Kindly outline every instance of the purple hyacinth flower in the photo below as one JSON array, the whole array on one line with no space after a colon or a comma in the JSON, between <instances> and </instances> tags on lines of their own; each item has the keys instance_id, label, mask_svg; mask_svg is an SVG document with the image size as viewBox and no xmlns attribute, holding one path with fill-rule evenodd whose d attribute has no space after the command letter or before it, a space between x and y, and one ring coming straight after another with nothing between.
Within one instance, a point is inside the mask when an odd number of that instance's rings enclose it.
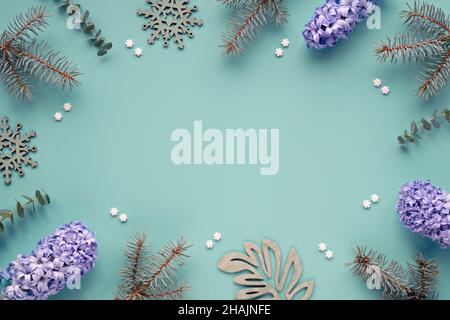
<instances>
[{"instance_id":1,"label":"purple hyacinth flower","mask_svg":"<svg viewBox=\"0 0 450 320\"><path fill-rule=\"evenodd\" d=\"M401 220L405 227L414 232L438 242L442 248L447 248L450 244L450 195L442 189L433 186L430 181L415 180L402 186L400 190L396 208Z\"/></svg>"},{"instance_id":2,"label":"purple hyacinth flower","mask_svg":"<svg viewBox=\"0 0 450 320\"><path fill-rule=\"evenodd\" d=\"M373 7L380 0L327 0L325 4L316 9L315 13L312 19L307 23L303 32L303 36L309 48L322 49L335 46L340 39L345 39L354 29L359 22L367 18Z\"/></svg>"},{"instance_id":3,"label":"purple hyacinth flower","mask_svg":"<svg viewBox=\"0 0 450 320\"><path fill-rule=\"evenodd\" d=\"M97 242L94 234L85 225L80 222L74 222L64 225L53 234L38 242L36 249L29 256L19 255L16 260L10 263L5 274L0 275L2 279L9 281L9 285L3 289L3 295L5 300L44 300L65 288L67 284L73 282L77 277L82 276L94 267L97 256Z\"/></svg>"}]
</instances>

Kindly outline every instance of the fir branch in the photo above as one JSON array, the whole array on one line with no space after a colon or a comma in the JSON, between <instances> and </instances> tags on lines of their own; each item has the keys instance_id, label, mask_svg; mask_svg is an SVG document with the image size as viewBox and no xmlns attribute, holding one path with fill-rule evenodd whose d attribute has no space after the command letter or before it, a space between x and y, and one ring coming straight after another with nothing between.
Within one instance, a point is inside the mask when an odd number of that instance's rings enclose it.
<instances>
[{"instance_id":1,"label":"fir branch","mask_svg":"<svg viewBox=\"0 0 450 320\"><path fill-rule=\"evenodd\" d=\"M51 50L45 42L38 43L33 42L26 51L15 49L11 49L19 58L18 63L18 67L24 70L24 72L32 76L39 77L42 81L51 83L56 86L64 88L67 87L71 88L80 84L76 79L80 74L77 68L67 57L59 56L57 52Z\"/></svg>"},{"instance_id":2,"label":"fir branch","mask_svg":"<svg viewBox=\"0 0 450 320\"><path fill-rule=\"evenodd\" d=\"M434 128L440 128L441 124L441 119L443 119L448 123L450 123L450 109L445 109L439 113L437 110L433 112L431 118L427 119L423 118L418 122L412 121L410 130L405 130L403 134L397 137L397 139L400 144L405 146L409 143L414 143L422 139L420 131L430 131Z\"/></svg>"},{"instance_id":3,"label":"fir branch","mask_svg":"<svg viewBox=\"0 0 450 320\"><path fill-rule=\"evenodd\" d=\"M409 10L402 11L400 15L405 21L406 24L418 32L437 36L448 35L450 32L450 17L442 9L438 8L433 5L427 3L423 3L416 1L412 7L409 4L407 5Z\"/></svg>"},{"instance_id":4,"label":"fir branch","mask_svg":"<svg viewBox=\"0 0 450 320\"><path fill-rule=\"evenodd\" d=\"M429 260L425 259L423 253L416 253L413 258L414 262L412 263L408 263L408 270L412 287L414 288L415 296L409 299L420 300L435 296L435 292L437 288L438 283L439 271L438 266L436 260Z\"/></svg>"},{"instance_id":5,"label":"fir branch","mask_svg":"<svg viewBox=\"0 0 450 320\"><path fill-rule=\"evenodd\" d=\"M420 74L420 78L421 84L418 90L418 95L423 97L427 99L433 96L438 94L442 89L446 87L448 80L450 77L450 48L443 51L439 55L426 65L427 69Z\"/></svg>"},{"instance_id":6,"label":"fir branch","mask_svg":"<svg viewBox=\"0 0 450 320\"><path fill-rule=\"evenodd\" d=\"M181 299L183 294L189 287L187 284L177 284L178 275L177 268L184 264L184 260L188 257L185 252L190 247L183 238L175 244L169 243L157 254L152 254L145 245L145 235L137 235L133 240L129 242L125 255L127 261L125 266L122 270L122 283L119 288L116 298L118 300L133 300L156 299Z\"/></svg>"},{"instance_id":7,"label":"fir branch","mask_svg":"<svg viewBox=\"0 0 450 320\"><path fill-rule=\"evenodd\" d=\"M408 5L408 10L403 11L401 15L407 25L414 30L414 34L406 33L397 35L379 43L376 49L376 53L382 62L389 61L395 63L400 58L405 62L410 62L421 61L425 62L425 71L421 72L419 80L421 84L418 89L417 94L426 99L436 95L446 86L450 77L450 18L443 10L431 4L416 1L412 7Z\"/></svg>"},{"instance_id":8,"label":"fir branch","mask_svg":"<svg viewBox=\"0 0 450 320\"><path fill-rule=\"evenodd\" d=\"M13 95L28 101L32 98L30 86L30 81L31 77L37 77L41 80L63 88L71 88L79 84L77 78L80 74L76 66L70 62L68 58L59 56L55 51L49 49L46 43L37 43L35 36L47 26L48 11L44 7L30 8L24 15L20 14L13 20L6 31L1 34L0 39L0 74L6 87Z\"/></svg>"},{"instance_id":9,"label":"fir branch","mask_svg":"<svg viewBox=\"0 0 450 320\"><path fill-rule=\"evenodd\" d=\"M420 253L415 256L413 264L408 264L408 273L405 272L398 262L394 260L388 261L384 254L359 246L354 250L355 256L353 261L347 265L355 275L366 281L376 272L376 276L379 277L381 293L383 297L392 299L415 300L423 300L433 298L433 291L436 287L438 274L436 261L432 260L426 260Z\"/></svg>"},{"instance_id":10,"label":"fir branch","mask_svg":"<svg viewBox=\"0 0 450 320\"><path fill-rule=\"evenodd\" d=\"M235 14L230 20L227 27L227 31L222 36L222 43L220 46L225 48L225 54L228 55L232 54L237 55L243 52L252 40L254 40L263 26L273 21L278 25L282 25L287 19L287 11L282 5L282 0L248 0L244 2L231 0L221 0L222 3L230 7L236 8Z\"/></svg>"},{"instance_id":11,"label":"fir branch","mask_svg":"<svg viewBox=\"0 0 450 320\"><path fill-rule=\"evenodd\" d=\"M8 219L14 224L14 219L15 215L20 216L18 217L23 218L26 210L28 207L32 207L32 213L36 213L36 205L39 204L43 206L50 204L50 197L45 191L41 190L42 191L36 190L34 198L27 196L21 196L27 201L23 202L16 201L16 209L0 209L0 234L4 232L4 221Z\"/></svg>"},{"instance_id":12,"label":"fir branch","mask_svg":"<svg viewBox=\"0 0 450 320\"><path fill-rule=\"evenodd\" d=\"M407 296L409 289L407 283L404 279L404 272L401 266L395 261L388 261L385 255L372 250L368 250L367 248L358 246L354 251L355 253L355 260L351 263L346 265L351 268L351 271L365 281L372 275L373 270L379 271L381 289L382 289L384 295L394 298L398 298Z\"/></svg>"},{"instance_id":13,"label":"fir branch","mask_svg":"<svg viewBox=\"0 0 450 320\"><path fill-rule=\"evenodd\" d=\"M31 40L41 32L48 26L47 19L50 15L47 9L42 6L30 8L25 14L20 14L15 17L12 22L8 25L7 30L5 33L8 39L5 43L7 47L13 44L18 41L22 41Z\"/></svg>"},{"instance_id":14,"label":"fir branch","mask_svg":"<svg viewBox=\"0 0 450 320\"><path fill-rule=\"evenodd\" d=\"M410 33L396 35L392 38L387 37L387 41L381 41L377 46L376 52L380 61L383 62L390 60L390 62L396 63L400 57L405 62L413 62L426 60L431 56L435 56L442 53L442 50L447 47L448 43L450 40L450 34L445 36L441 36L437 38L431 38L421 39Z\"/></svg>"}]
</instances>

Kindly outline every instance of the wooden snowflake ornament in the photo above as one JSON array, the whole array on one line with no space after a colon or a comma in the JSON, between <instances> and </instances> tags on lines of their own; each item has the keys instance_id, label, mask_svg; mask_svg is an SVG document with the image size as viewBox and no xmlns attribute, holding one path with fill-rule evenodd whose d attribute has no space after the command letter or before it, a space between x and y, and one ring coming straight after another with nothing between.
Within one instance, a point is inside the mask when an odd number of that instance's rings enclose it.
<instances>
[{"instance_id":1,"label":"wooden snowflake ornament","mask_svg":"<svg viewBox=\"0 0 450 320\"><path fill-rule=\"evenodd\" d=\"M38 166L38 163L29 156L29 153L33 153L37 151L37 147L29 145L30 140L37 135L35 131L31 131L21 135L22 124L17 124L14 130L10 129L9 120L6 116L1 118L0 123L0 172L2 172L5 184L9 185L12 181L12 175L15 170L21 177L25 174L22 167L24 165L34 168Z\"/></svg>"},{"instance_id":2,"label":"wooden snowflake ornament","mask_svg":"<svg viewBox=\"0 0 450 320\"><path fill-rule=\"evenodd\" d=\"M169 41L173 38L179 49L184 49L183 35L187 34L191 39L194 35L190 28L192 26L203 26L203 20L191 16L193 13L198 10L198 6L188 7L189 0L146 0L150 7L149 9L138 9L138 16L143 16L150 20L142 25L144 30L151 29L154 31L148 41L149 44L155 44L153 43L162 36L164 48L169 46Z\"/></svg>"}]
</instances>

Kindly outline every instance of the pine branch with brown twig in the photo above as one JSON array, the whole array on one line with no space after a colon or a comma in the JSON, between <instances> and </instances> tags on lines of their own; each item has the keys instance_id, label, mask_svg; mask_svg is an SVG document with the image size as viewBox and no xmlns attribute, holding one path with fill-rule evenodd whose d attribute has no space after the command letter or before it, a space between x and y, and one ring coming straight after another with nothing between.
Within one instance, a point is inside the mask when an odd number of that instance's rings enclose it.
<instances>
[{"instance_id":1,"label":"pine branch with brown twig","mask_svg":"<svg viewBox=\"0 0 450 320\"><path fill-rule=\"evenodd\" d=\"M66 57L62 57L56 52L50 49L46 43L37 41L37 35L46 28L49 15L48 10L42 6L30 8L25 14L20 14L15 17L4 32L0 36L0 74L3 82L12 95L29 101L32 97L31 86L31 79L36 78L62 88L71 88L79 84L77 78L80 74L77 67Z\"/></svg>"},{"instance_id":2,"label":"pine branch with brown twig","mask_svg":"<svg viewBox=\"0 0 450 320\"><path fill-rule=\"evenodd\" d=\"M184 260L189 256L185 254L190 245L182 238L176 243L169 242L159 253L153 254L145 244L146 239L145 235L138 234L129 242L125 253L126 261L125 267L122 270L122 282L116 295L116 300L150 300L157 299L168 300L177 300L182 298L183 294L189 287L188 285L179 281L178 268L184 265Z\"/></svg>"},{"instance_id":3,"label":"pine branch with brown twig","mask_svg":"<svg viewBox=\"0 0 450 320\"><path fill-rule=\"evenodd\" d=\"M254 40L264 25L274 22L279 26L286 22L288 14L286 9L282 4L282 0L218 0L219 4L235 9L235 14L229 21L226 32L222 36L222 42L220 46L225 48L225 55L237 55L241 53L246 49L250 42Z\"/></svg>"},{"instance_id":4,"label":"pine branch with brown twig","mask_svg":"<svg viewBox=\"0 0 450 320\"><path fill-rule=\"evenodd\" d=\"M450 17L441 9L431 4L423 2L416 1L413 6L408 5L408 9L401 13L401 17L405 19L405 23L413 30L413 33L402 33L379 43L376 48L376 52L381 62L390 61L394 63L400 59L406 62L415 62L419 61L425 63L425 69L419 76L420 85L417 91L418 95L426 99L439 94L446 86L450 77Z\"/></svg>"}]
</instances>

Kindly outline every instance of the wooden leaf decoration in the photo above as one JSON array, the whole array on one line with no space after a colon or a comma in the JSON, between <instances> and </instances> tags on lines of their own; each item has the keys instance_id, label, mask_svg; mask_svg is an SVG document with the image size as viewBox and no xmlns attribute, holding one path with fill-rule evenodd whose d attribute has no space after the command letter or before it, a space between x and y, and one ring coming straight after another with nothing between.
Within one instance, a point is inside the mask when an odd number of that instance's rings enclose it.
<instances>
[{"instance_id":1,"label":"wooden leaf decoration","mask_svg":"<svg viewBox=\"0 0 450 320\"><path fill-rule=\"evenodd\" d=\"M306 300L310 298L314 290L315 282L311 281L300 282L302 271L302 265L299 256L295 250L291 248L282 269L282 255L280 247L274 242L269 240L263 239L261 249L257 244L250 242L244 242L245 253L237 252L227 253L220 261L218 267L221 271L228 273L238 273L234 280L236 284L246 287L238 291L235 297L239 300L259 299L282 300L282 299L291 300L300 295L300 300Z\"/></svg>"}]
</instances>

